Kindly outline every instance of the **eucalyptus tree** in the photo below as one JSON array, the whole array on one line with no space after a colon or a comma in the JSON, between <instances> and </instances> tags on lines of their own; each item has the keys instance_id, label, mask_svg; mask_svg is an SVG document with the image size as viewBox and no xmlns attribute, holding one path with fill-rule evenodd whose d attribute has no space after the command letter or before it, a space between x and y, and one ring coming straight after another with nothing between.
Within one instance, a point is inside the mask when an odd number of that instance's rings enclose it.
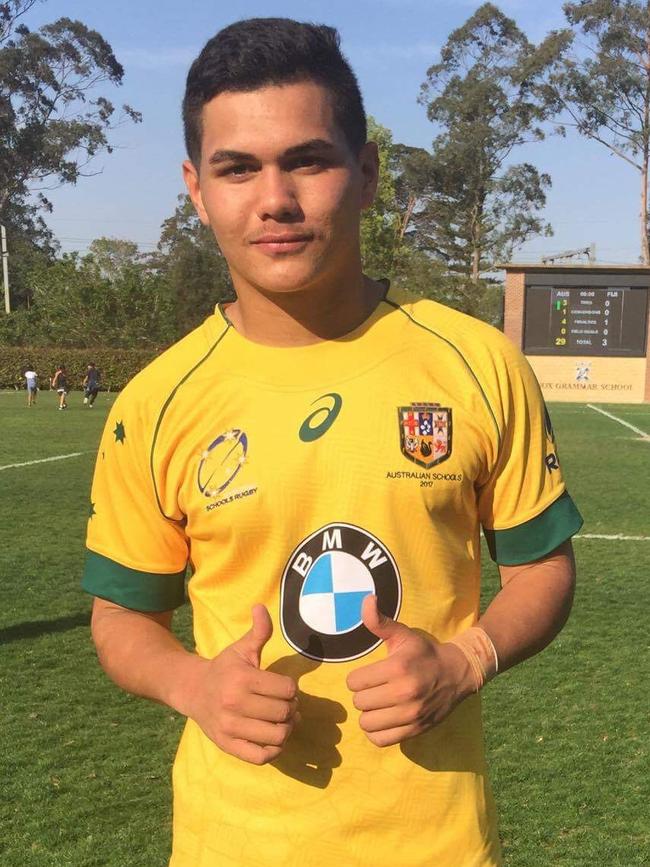
<instances>
[{"instance_id":1,"label":"eucalyptus tree","mask_svg":"<svg viewBox=\"0 0 650 867\"><path fill-rule=\"evenodd\" d=\"M119 86L123 81L124 71L108 42L98 33L79 21L62 17L35 30L30 30L25 21L37 0L8 0L0 4L0 219L6 214L8 203L12 203L15 220L19 205L29 210L30 194L35 193L42 209L52 209L45 193L58 185L74 183L85 174L92 173L92 160L103 152L111 152L110 132L120 123L140 120L140 113L124 104L119 112L101 90L103 85Z\"/></svg>"},{"instance_id":2,"label":"eucalyptus tree","mask_svg":"<svg viewBox=\"0 0 650 867\"><path fill-rule=\"evenodd\" d=\"M574 47L555 83L569 124L573 124L580 134L606 147L610 152L626 162L638 172L640 187L640 214L639 227L641 262L650 265L650 245L648 225L648 177L650 158L650 3L645 0L582 0L564 4L564 12L575 33Z\"/></svg>"},{"instance_id":3,"label":"eucalyptus tree","mask_svg":"<svg viewBox=\"0 0 650 867\"><path fill-rule=\"evenodd\" d=\"M214 309L216 302L234 299L234 291L226 262L217 245L211 229L201 223L189 196L181 193L174 213L163 222L157 251L151 255L149 264L165 281L172 299L175 333L176 340L202 322Z\"/></svg>"},{"instance_id":4,"label":"eucalyptus tree","mask_svg":"<svg viewBox=\"0 0 650 867\"><path fill-rule=\"evenodd\" d=\"M394 277L404 250L404 236L403 227L406 213L397 196L394 168L397 150L400 146L394 143L391 131L369 116L368 121L368 139L377 143L379 158L379 173L377 190L373 206L363 213L360 230L362 257L365 271L375 278Z\"/></svg>"},{"instance_id":5,"label":"eucalyptus tree","mask_svg":"<svg viewBox=\"0 0 650 867\"><path fill-rule=\"evenodd\" d=\"M513 155L519 145L544 140L546 124L558 111L558 100L549 82L556 74L571 37L566 31L550 33L539 45L532 44L513 20L494 5L486 2L460 27L451 33L441 50L440 61L429 68L419 97L437 131L430 155L419 151L406 156L416 201L411 222L419 245L444 261L450 270L466 275L475 285L482 273L491 270L498 261L510 257L515 249L534 235L551 234L551 227L540 217L552 179L529 163L514 164Z\"/></svg>"}]
</instances>

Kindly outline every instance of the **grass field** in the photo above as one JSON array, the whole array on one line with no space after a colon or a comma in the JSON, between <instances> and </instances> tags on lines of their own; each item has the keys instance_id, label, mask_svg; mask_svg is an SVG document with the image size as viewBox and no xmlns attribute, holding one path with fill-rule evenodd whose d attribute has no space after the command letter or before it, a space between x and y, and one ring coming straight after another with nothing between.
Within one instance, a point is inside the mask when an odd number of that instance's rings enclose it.
<instances>
[{"instance_id":1,"label":"grass field","mask_svg":"<svg viewBox=\"0 0 650 867\"><path fill-rule=\"evenodd\" d=\"M90 601L79 589L89 488L95 449L111 398L102 394L93 410L82 407L79 393L71 394L68 412L56 412L54 395L43 392L35 409L26 409L24 394L0 393L0 776L0 863L2 867L104 865L126 867L162 867L168 858L170 831L170 765L183 720L168 709L126 696L108 682L97 665L88 630ZM650 632L647 624L650 599L650 441L584 405L557 404L550 407L570 488L586 520L575 546L579 572L579 586L573 616L559 639L542 655L499 677L484 693L488 752L508 867L650 865ZM650 406L602 406L611 413L650 434ZM486 562L485 599L496 590L496 569ZM189 613L185 607L177 618L181 636L189 642ZM57 461L6 467L78 451L80 455ZM597 539L589 535L638 537L642 539Z\"/></svg>"}]
</instances>

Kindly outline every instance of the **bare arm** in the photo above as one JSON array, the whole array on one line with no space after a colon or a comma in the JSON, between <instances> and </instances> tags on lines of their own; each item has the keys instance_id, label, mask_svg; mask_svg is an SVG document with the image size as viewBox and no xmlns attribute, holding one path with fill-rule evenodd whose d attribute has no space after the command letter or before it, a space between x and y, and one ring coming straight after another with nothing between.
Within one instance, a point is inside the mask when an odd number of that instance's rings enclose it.
<instances>
[{"instance_id":1,"label":"bare arm","mask_svg":"<svg viewBox=\"0 0 650 867\"><path fill-rule=\"evenodd\" d=\"M126 691L166 704L184 715L188 715L187 698L193 691L192 687L205 660L187 651L171 632L173 611L154 613L134 611L102 599L95 597L92 612L91 630L100 663L107 675L119 686Z\"/></svg>"},{"instance_id":2,"label":"bare arm","mask_svg":"<svg viewBox=\"0 0 650 867\"><path fill-rule=\"evenodd\" d=\"M263 764L276 758L282 750L293 728L297 709L296 684L291 678L260 669L261 649L273 633L268 611L261 605L254 606L252 628L213 659L205 659L187 651L171 632L173 612L151 613L139 612L96 598L93 606L92 633L101 665L112 680L125 690L163 703L194 720L222 750L254 764Z\"/></svg>"},{"instance_id":3,"label":"bare arm","mask_svg":"<svg viewBox=\"0 0 650 867\"><path fill-rule=\"evenodd\" d=\"M500 672L508 669L545 648L561 630L567 621L572 606L575 584L575 564L571 542L567 541L542 560L517 566L500 566L502 588L496 595L486 610L479 623L491 639L497 651Z\"/></svg>"},{"instance_id":4,"label":"bare arm","mask_svg":"<svg viewBox=\"0 0 650 867\"><path fill-rule=\"evenodd\" d=\"M378 746L388 746L418 735L440 722L464 699L476 690L476 680L468 659L453 642L439 643L425 633L383 616L378 611L375 597L368 597L363 604L363 622L371 632L384 640L388 654L385 659L352 671L346 681L354 696L354 704L361 712L359 722L369 739ZM541 650L556 636L568 618L573 598L575 572L571 543L567 542L541 560L520 566L501 567L502 585L478 624L488 634L497 652L501 672Z\"/></svg>"}]
</instances>

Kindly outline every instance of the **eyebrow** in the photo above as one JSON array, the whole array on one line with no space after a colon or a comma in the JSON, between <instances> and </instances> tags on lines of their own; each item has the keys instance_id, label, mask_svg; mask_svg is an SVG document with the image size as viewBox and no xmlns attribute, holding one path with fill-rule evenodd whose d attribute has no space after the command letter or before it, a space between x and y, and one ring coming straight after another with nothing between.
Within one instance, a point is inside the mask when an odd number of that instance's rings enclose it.
<instances>
[{"instance_id":1,"label":"eyebrow","mask_svg":"<svg viewBox=\"0 0 650 867\"><path fill-rule=\"evenodd\" d=\"M334 144L326 140L315 138L291 147L283 152L282 157L291 157L303 153L314 151L333 151L336 149ZM214 165L228 161L256 161L258 158L253 154L235 150L221 149L213 152L208 161L209 165Z\"/></svg>"}]
</instances>

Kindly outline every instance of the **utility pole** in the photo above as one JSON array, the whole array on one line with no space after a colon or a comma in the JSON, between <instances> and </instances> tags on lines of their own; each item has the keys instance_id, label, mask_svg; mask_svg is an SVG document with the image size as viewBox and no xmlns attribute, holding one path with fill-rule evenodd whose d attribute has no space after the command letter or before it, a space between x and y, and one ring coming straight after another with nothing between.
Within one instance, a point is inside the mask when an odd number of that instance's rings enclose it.
<instances>
[{"instance_id":1,"label":"utility pole","mask_svg":"<svg viewBox=\"0 0 650 867\"><path fill-rule=\"evenodd\" d=\"M2 262L5 309L5 311L8 315L11 311L10 302L8 272L8 256L6 238L6 230L4 225L0 225L0 246Z\"/></svg>"}]
</instances>

